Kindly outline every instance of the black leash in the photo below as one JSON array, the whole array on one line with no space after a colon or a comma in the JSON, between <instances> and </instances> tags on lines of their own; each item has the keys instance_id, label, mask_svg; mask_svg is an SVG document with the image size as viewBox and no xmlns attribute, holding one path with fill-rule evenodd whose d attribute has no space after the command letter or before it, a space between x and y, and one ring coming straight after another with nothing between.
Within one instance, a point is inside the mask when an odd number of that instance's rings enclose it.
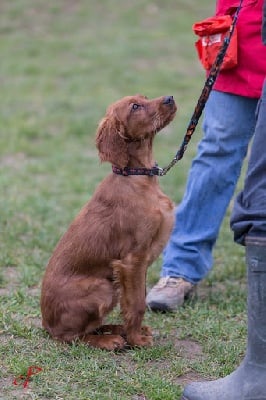
<instances>
[{"instance_id":1,"label":"black leash","mask_svg":"<svg viewBox=\"0 0 266 400\"><path fill-rule=\"evenodd\" d=\"M243 0L240 0L239 6L236 10L228 35L224 39L223 44L210 71L209 75L205 83L191 119L187 128L187 130L182 143L176 154L171 162L166 167L162 168L158 166L152 167L153 175L164 176L183 156L186 150L188 144L195 130L202 113L211 91L220 71L221 66L232 36L234 31L239 13L242 6Z\"/></svg>"}]
</instances>

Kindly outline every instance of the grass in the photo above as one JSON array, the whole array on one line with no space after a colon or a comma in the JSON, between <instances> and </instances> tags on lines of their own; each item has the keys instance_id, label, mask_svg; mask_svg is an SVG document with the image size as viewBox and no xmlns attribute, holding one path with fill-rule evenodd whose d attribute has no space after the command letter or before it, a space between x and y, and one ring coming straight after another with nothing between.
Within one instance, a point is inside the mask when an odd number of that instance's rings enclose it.
<instances>
[{"instance_id":1,"label":"grass","mask_svg":"<svg viewBox=\"0 0 266 400\"><path fill-rule=\"evenodd\" d=\"M60 0L56 2L36 0L2 0L0 7L1 62L0 67L1 91L0 124L0 204L1 208L0 229L0 365L0 399L130 400L167 400L178 399L185 383L191 380L223 376L233 370L240 361L245 350L246 322L245 305L246 297L244 251L234 244L229 227L230 208L226 216L214 254L215 264L211 273L200 285L197 298L183 308L176 314L160 314L146 313L145 320L154 330L154 347L150 349L136 349L121 353L109 353L92 349L77 343L67 346L54 343L41 328L39 303L40 283L47 261L57 241L77 212L93 192L96 186L109 170L109 165L99 165L94 139L97 123L110 103L127 94L141 93L150 97L173 93L179 106L178 118L156 139L155 150L157 160L162 167L170 161L181 142L204 81L204 74L196 58L191 23L210 15L214 11L207 0L169 0L165 2L103 0L99 2ZM188 170L201 134L199 126L194 136L184 158L161 182L164 191L178 203L182 197ZM25 373L30 365L38 365L43 369L41 373L33 377L27 389L13 385L13 378ZM157 260L148 272L148 287L158 280L161 260ZM119 319L116 309L110 319Z\"/></svg>"}]
</instances>

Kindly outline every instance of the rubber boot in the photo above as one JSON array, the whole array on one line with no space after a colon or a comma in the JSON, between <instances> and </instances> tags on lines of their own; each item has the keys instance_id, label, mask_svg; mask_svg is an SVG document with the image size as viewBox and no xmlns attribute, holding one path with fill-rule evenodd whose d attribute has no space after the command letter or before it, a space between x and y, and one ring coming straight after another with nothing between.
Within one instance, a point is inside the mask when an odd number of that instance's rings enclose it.
<instances>
[{"instance_id":1,"label":"rubber boot","mask_svg":"<svg viewBox=\"0 0 266 400\"><path fill-rule=\"evenodd\" d=\"M248 273L248 334L246 355L240 366L231 374L223 378L213 381L191 383L185 387L181 400L266 400L266 237L260 238L256 238L250 236L246 238L246 261Z\"/></svg>"}]
</instances>

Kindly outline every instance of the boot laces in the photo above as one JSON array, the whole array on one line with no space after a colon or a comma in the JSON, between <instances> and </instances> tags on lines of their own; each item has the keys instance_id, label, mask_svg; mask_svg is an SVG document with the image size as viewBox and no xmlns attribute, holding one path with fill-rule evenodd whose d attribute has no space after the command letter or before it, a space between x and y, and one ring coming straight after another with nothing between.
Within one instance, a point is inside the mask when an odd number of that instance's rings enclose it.
<instances>
[{"instance_id":1,"label":"boot laces","mask_svg":"<svg viewBox=\"0 0 266 400\"><path fill-rule=\"evenodd\" d=\"M168 277L164 277L160 278L159 282L157 283L156 288L171 287L177 287L185 283L184 279L182 278L178 278L167 276Z\"/></svg>"}]
</instances>

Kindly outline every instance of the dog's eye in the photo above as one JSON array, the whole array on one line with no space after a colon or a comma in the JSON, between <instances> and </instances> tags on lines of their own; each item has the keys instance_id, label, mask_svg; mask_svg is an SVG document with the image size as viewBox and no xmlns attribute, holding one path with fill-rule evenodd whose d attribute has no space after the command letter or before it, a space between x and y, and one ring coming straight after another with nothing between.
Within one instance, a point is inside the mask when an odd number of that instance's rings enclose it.
<instances>
[{"instance_id":1,"label":"dog's eye","mask_svg":"<svg viewBox=\"0 0 266 400\"><path fill-rule=\"evenodd\" d=\"M141 107L139 104L134 103L132 106L132 110L136 110Z\"/></svg>"}]
</instances>

